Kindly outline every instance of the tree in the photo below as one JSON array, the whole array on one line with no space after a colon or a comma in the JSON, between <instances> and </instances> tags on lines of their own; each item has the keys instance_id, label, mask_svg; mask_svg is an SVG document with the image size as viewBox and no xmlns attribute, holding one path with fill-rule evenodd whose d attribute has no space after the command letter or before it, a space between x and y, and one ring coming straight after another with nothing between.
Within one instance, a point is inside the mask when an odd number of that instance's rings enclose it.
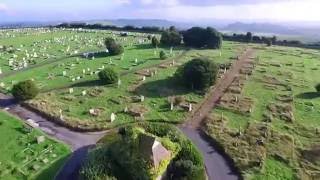
<instances>
[{"instance_id":1,"label":"tree","mask_svg":"<svg viewBox=\"0 0 320 180\"><path fill-rule=\"evenodd\" d=\"M190 88L199 90L203 90L209 87L215 83L218 71L218 65L216 64L212 61L208 59L204 58L198 58L192 60L188 62L183 66L182 66L176 71L176 75L177 79L180 79L186 86Z\"/></svg>"},{"instance_id":2,"label":"tree","mask_svg":"<svg viewBox=\"0 0 320 180\"><path fill-rule=\"evenodd\" d=\"M252 42L253 38L253 36L251 32L247 32L246 36L246 40L248 43Z\"/></svg>"},{"instance_id":3,"label":"tree","mask_svg":"<svg viewBox=\"0 0 320 180\"><path fill-rule=\"evenodd\" d=\"M108 50L110 55L118 55L123 53L124 52L124 48L119 44L116 43L114 39L109 37L110 38L106 38L105 41L105 45Z\"/></svg>"},{"instance_id":4,"label":"tree","mask_svg":"<svg viewBox=\"0 0 320 180\"><path fill-rule=\"evenodd\" d=\"M200 27L194 27L190 29L183 33L184 42L186 46L196 47L197 48L201 48L206 47L216 49L221 48L222 42L222 35L214 29L209 27L205 29Z\"/></svg>"},{"instance_id":5,"label":"tree","mask_svg":"<svg viewBox=\"0 0 320 180\"><path fill-rule=\"evenodd\" d=\"M268 47L272 46L272 40L270 39L266 39L266 42L267 46L270 46Z\"/></svg>"},{"instance_id":6,"label":"tree","mask_svg":"<svg viewBox=\"0 0 320 180\"><path fill-rule=\"evenodd\" d=\"M105 39L105 46L107 47L111 46L111 45L116 43L114 39L110 37L109 37Z\"/></svg>"},{"instance_id":7,"label":"tree","mask_svg":"<svg viewBox=\"0 0 320 180\"><path fill-rule=\"evenodd\" d=\"M14 85L12 89L12 94L17 100L22 101L29 100L34 98L38 95L39 91L38 87L36 85L33 81L29 80L20 82L19 83Z\"/></svg>"},{"instance_id":8,"label":"tree","mask_svg":"<svg viewBox=\"0 0 320 180\"><path fill-rule=\"evenodd\" d=\"M193 163L191 160L177 160L179 161L175 161L169 169L170 179L175 180L198 180L203 179L204 176L203 173L202 169L195 165Z\"/></svg>"},{"instance_id":9,"label":"tree","mask_svg":"<svg viewBox=\"0 0 320 180\"><path fill-rule=\"evenodd\" d=\"M167 54L163 51L160 51L160 59L163 60L167 59L168 58Z\"/></svg>"},{"instance_id":10,"label":"tree","mask_svg":"<svg viewBox=\"0 0 320 180\"><path fill-rule=\"evenodd\" d=\"M271 38L272 44L276 44L277 40L277 38L278 37L274 36Z\"/></svg>"},{"instance_id":11,"label":"tree","mask_svg":"<svg viewBox=\"0 0 320 180\"><path fill-rule=\"evenodd\" d=\"M181 44L182 38L179 32L175 31L164 31L162 34L160 42L161 42L161 44L169 46L176 46Z\"/></svg>"},{"instance_id":12,"label":"tree","mask_svg":"<svg viewBox=\"0 0 320 180\"><path fill-rule=\"evenodd\" d=\"M114 69L110 68L105 68L105 69L99 72L98 75L99 78L103 84L113 84L117 82L119 78L119 75L118 74Z\"/></svg>"},{"instance_id":13,"label":"tree","mask_svg":"<svg viewBox=\"0 0 320 180\"><path fill-rule=\"evenodd\" d=\"M107 48L109 50L109 54L112 55L118 55L123 53L124 52L124 48L120 45L115 43L116 44L113 44Z\"/></svg>"},{"instance_id":14,"label":"tree","mask_svg":"<svg viewBox=\"0 0 320 180\"><path fill-rule=\"evenodd\" d=\"M157 37L153 36L151 40L152 42L152 46L156 48L156 46L157 48L160 43Z\"/></svg>"},{"instance_id":15,"label":"tree","mask_svg":"<svg viewBox=\"0 0 320 180\"><path fill-rule=\"evenodd\" d=\"M216 49L220 49L222 45L222 37L221 33L220 33L216 30L212 28L209 27L206 29L207 33L207 47L209 48Z\"/></svg>"},{"instance_id":16,"label":"tree","mask_svg":"<svg viewBox=\"0 0 320 180\"><path fill-rule=\"evenodd\" d=\"M315 86L315 88L319 93L320 91L320 84L319 84Z\"/></svg>"}]
</instances>

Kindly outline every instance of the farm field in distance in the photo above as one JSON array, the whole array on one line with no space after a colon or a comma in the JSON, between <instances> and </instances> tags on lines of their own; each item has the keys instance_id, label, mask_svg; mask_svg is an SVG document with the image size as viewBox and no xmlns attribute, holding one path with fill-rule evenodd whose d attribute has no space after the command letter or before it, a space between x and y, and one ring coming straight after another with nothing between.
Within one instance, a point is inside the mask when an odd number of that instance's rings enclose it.
<instances>
[{"instance_id":1,"label":"farm field in distance","mask_svg":"<svg viewBox=\"0 0 320 180\"><path fill-rule=\"evenodd\" d=\"M50 177L53 178L58 170L59 170L66 160L71 150L66 145L51 139L39 131L31 128L5 112L0 111L0 133L1 137L0 144L1 142L0 155L0 178L3 179L42 179ZM38 139L42 136L43 141Z\"/></svg>"},{"instance_id":2,"label":"farm field in distance","mask_svg":"<svg viewBox=\"0 0 320 180\"><path fill-rule=\"evenodd\" d=\"M154 136L153 127L147 127L148 123L153 124L170 125L170 131L163 133L160 125L159 140L172 149L178 157L178 150L189 146L184 143L184 139L178 141L172 133L177 130L172 125L183 124L208 96L202 91L193 91L177 83L175 75L179 67L196 58L205 57L218 64L218 80L222 79L234 62L241 62L239 57L249 50L253 51L253 55L247 59L231 85L223 95L201 125L201 129L214 140L232 160L245 179L278 179L282 180L301 179L311 180L320 178L320 95L314 87L319 84L320 64L320 51L307 49L246 43L224 41L221 49L190 48L182 45L170 47L160 46L156 48L152 46L149 36L160 38L160 34L130 32L125 37L119 31L53 28L25 29L17 30L0 30L0 92L10 94L12 87L20 81L31 80L40 88L40 92L34 99L23 102L22 105L70 129L80 131L92 131L113 130L131 125L135 128L127 130L137 133L122 135L116 134L114 140L125 140L120 142L114 142L106 137L112 144L121 147L127 138L132 138L132 144L123 148L121 152L127 150L131 145L135 147L133 154L138 156L138 134ZM22 123L4 112L0 112L0 130L2 147L9 147L0 149L0 178L13 179L25 178L38 179L45 177L53 177L64 163L70 151L67 146L53 140L37 130L28 128ZM99 52L105 53L104 40L108 37L112 37L124 47L124 54L115 56L99 56ZM98 72L111 67L120 75L116 84L104 85L99 81ZM169 56L164 60L158 56L162 50ZM36 142L38 136L45 136L45 141L41 143ZM113 147L106 147L108 151L117 154ZM165 171L162 169L153 175L160 176ZM135 125L146 123L144 128ZM124 165L126 161L119 158ZM210 90L217 88L215 84Z\"/></svg>"}]
</instances>

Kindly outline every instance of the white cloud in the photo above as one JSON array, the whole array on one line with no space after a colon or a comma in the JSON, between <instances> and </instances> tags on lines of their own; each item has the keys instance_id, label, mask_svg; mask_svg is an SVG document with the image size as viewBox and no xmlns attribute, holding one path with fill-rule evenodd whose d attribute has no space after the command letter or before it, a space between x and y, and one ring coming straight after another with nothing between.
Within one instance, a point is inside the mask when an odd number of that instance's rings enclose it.
<instances>
[{"instance_id":1,"label":"white cloud","mask_svg":"<svg viewBox=\"0 0 320 180\"><path fill-rule=\"evenodd\" d=\"M131 1L129 0L114 0L116 4L123 5L127 5L131 4Z\"/></svg>"},{"instance_id":2,"label":"white cloud","mask_svg":"<svg viewBox=\"0 0 320 180\"><path fill-rule=\"evenodd\" d=\"M144 5L150 5L162 7L169 7L176 6L180 4L179 0L140 0L141 4Z\"/></svg>"},{"instance_id":3,"label":"white cloud","mask_svg":"<svg viewBox=\"0 0 320 180\"><path fill-rule=\"evenodd\" d=\"M205 19L214 18L218 19L247 20L255 20L259 19L264 20L277 20L281 21L283 20L288 21L292 20L313 21L320 21L320 15L319 11L320 7L320 1L316 0L306 0L302 1L292 0L290 1L270 2L266 1L265 3L256 4L236 5L228 5L206 6L190 6L181 4L177 4L171 7L161 7L153 9L147 9L141 10L141 15L155 16L172 19Z\"/></svg>"},{"instance_id":4,"label":"white cloud","mask_svg":"<svg viewBox=\"0 0 320 180\"><path fill-rule=\"evenodd\" d=\"M6 4L2 3L0 3L0 12L3 11L5 12L8 11L8 8Z\"/></svg>"}]
</instances>

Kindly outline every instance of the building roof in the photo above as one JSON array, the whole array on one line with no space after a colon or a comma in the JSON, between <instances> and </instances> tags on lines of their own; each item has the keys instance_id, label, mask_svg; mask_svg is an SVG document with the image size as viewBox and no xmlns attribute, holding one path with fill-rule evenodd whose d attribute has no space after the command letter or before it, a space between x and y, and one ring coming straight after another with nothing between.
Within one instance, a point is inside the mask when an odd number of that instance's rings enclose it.
<instances>
[{"instance_id":1,"label":"building roof","mask_svg":"<svg viewBox=\"0 0 320 180\"><path fill-rule=\"evenodd\" d=\"M162 145L159 141L157 141L155 137L144 134L141 134L139 137L139 146L140 152L144 159L150 162L154 167L158 167L161 161L162 161L169 158L171 154L170 151L169 151L164 147Z\"/></svg>"}]
</instances>

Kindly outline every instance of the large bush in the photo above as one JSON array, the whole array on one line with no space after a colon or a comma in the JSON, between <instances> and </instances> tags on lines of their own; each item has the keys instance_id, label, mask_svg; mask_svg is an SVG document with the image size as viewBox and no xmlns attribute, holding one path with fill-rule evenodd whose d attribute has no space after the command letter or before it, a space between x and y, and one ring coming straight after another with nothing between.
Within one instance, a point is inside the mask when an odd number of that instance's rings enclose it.
<instances>
[{"instance_id":1,"label":"large bush","mask_svg":"<svg viewBox=\"0 0 320 180\"><path fill-rule=\"evenodd\" d=\"M161 50L159 55L161 60L164 60L168 58L167 54L163 51L162 52Z\"/></svg>"},{"instance_id":2,"label":"large bush","mask_svg":"<svg viewBox=\"0 0 320 180\"><path fill-rule=\"evenodd\" d=\"M161 44L168 46L176 46L181 44L182 38L179 32L178 33L175 29L171 29L171 30L166 31L162 33L161 40L160 39Z\"/></svg>"},{"instance_id":3,"label":"large bush","mask_svg":"<svg viewBox=\"0 0 320 180\"><path fill-rule=\"evenodd\" d=\"M180 145L181 149L177 156L174 159L172 164L168 169L168 173L169 179L176 180L202 180L206 179L205 176L205 171L203 159L202 157L195 146L188 140L183 140Z\"/></svg>"},{"instance_id":4,"label":"large bush","mask_svg":"<svg viewBox=\"0 0 320 180\"><path fill-rule=\"evenodd\" d=\"M320 91L320 84L319 84L315 86L315 88L319 93Z\"/></svg>"},{"instance_id":5,"label":"large bush","mask_svg":"<svg viewBox=\"0 0 320 180\"><path fill-rule=\"evenodd\" d=\"M153 36L151 42L152 40L152 46L154 47L158 47L160 43L157 37Z\"/></svg>"},{"instance_id":6,"label":"large bush","mask_svg":"<svg viewBox=\"0 0 320 180\"><path fill-rule=\"evenodd\" d=\"M117 82L119 78L119 77L118 73L113 69L111 68L107 68L103 70L98 73L99 78L103 84L113 84Z\"/></svg>"},{"instance_id":7,"label":"large bush","mask_svg":"<svg viewBox=\"0 0 320 180\"><path fill-rule=\"evenodd\" d=\"M123 53L124 51L124 49L120 44L116 43L114 39L112 38L106 38L105 41L105 45L108 50L110 55L118 55Z\"/></svg>"},{"instance_id":8,"label":"large bush","mask_svg":"<svg viewBox=\"0 0 320 180\"><path fill-rule=\"evenodd\" d=\"M183 66L182 66L177 70L175 75L177 79L177 80L182 81L183 84L192 89L203 90L211 86L215 83L218 71L218 65L216 64L211 60L204 58L198 58L192 60L188 62Z\"/></svg>"},{"instance_id":9,"label":"large bush","mask_svg":"<svg viewBox=\"0 0 320 180\"><path fill-rule=\"evenodd\" d=\"M221 48L222 42L222 36L219 32L214 29L209 27L205 29L200 27L194 27L190 29L183 33L184 42L186 46L188 46L200 48L206 47L209 48L217 49Z\"/></svg>"},{"instance_id":10,"label":"large bush","mask_svg":"<svg viewBox=\"0 0 320 180\"><path fill-rule=\"evenodd\" d=\"M20 82L19 83L14 85L12 89L12 94L17 100L22 101L33 99L35 97L36 97L39 92L39 90L35 83L33 81L29 80Z\"/></svg>"},{"instance_id":11,"label":"large bush","mask_svg":"<svg viewBox=\"0 0 320 180\"><path fill-rule=\"evenodd\" d=\"M251 41L252 43L253 37L253 36L251 32L247 32L246 37L246 41L250 43Z\"/></svg>"}]
</instances>

